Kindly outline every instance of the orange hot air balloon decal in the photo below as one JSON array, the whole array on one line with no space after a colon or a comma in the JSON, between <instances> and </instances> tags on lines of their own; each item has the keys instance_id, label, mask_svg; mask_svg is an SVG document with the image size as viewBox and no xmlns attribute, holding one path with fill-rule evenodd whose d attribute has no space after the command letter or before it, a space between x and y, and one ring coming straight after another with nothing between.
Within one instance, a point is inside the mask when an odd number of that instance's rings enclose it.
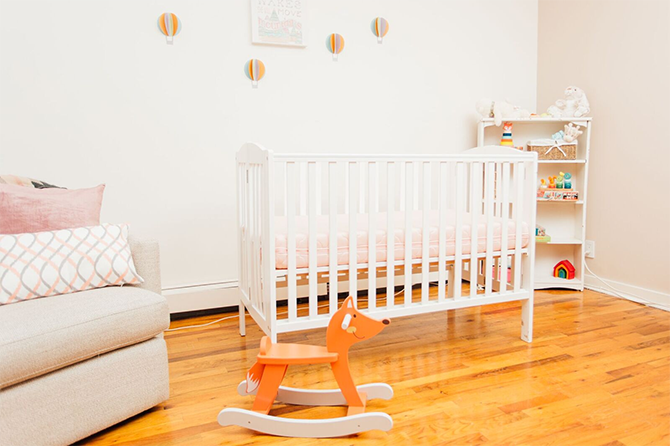
<instances>
[{"instance_id":1,"label":"orange hot air balloon decal","mask_svg":"<svg viewBox=\"0 0 670 446\"><path fill-rule=\"evenodd\" d=\"M171 13L164 13L159 17L158 22L158 27L161 32L166 36L166 39L169 44L173 43L174 36L176 36L181 31L182 27L181 22L175 14Z\"/></svg>"},{"instance_id":2,"label":"orange hot air balloon decal","mask_svg":"<svg viewBox=\"0 0 670 446\"><path fill-rule=\"evenodd\" d=\"M371 25L371 29L373 33L377 36L378 43L383 43L383 38L388 32L389 28L389 24L387 20L381 17L377 17L372 21Z\"/></svg>"},{"instance_id":3,"label":"orange hot air balloon decal","mask_svg":"<svg viewBox=\"0 0 670 446\"><path fill-rule=\"evenodd\" d=\"M340 34L334 33L327 38L326 43L327 49L332 53L334 61L337 61L339 53L341 53L344 47L344 38Z\"/></svg>"},{"instance_id":4,"label":"orange hot air balloon decal","mask_svg":"<svg viewBox=\"0 0 670 446\"><path fill-rule=\"evenodd\" d=\"M244 68L246 76L252 81L252 87L257 89L258 81L264 77L265 73L265 67L264 63L260 60L256 59L251 59L246 62Z\"/></svg>"}]
</instances>

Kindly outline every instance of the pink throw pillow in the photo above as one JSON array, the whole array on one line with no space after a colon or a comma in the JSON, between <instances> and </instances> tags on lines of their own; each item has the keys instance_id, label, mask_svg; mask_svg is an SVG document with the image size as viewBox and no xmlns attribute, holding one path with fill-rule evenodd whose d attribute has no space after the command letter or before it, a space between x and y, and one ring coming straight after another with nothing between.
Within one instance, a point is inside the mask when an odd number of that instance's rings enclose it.
<instances>
[{"instance_id":1,"label":"pink throw pillow","mask_svg":"<svg viewBox=\"0 0 670 446\"><path fill-rule=\"evenodd\" d=\"M92 188L75 190L59 189L36 189L13 185L0 184L0 234L13 234L39 232L100 225L100 213L105 185L100 185Z\"/></svg>"}]
</instances>

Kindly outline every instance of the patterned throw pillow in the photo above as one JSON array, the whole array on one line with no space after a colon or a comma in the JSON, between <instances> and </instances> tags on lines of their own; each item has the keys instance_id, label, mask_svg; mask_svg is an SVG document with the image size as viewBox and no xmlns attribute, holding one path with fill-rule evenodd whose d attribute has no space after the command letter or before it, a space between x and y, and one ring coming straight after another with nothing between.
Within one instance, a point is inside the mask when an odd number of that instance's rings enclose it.
<instances>
[{"instance_id":1,"label":"patterned throw pillow","mask_svg":"<svg viewBox=\"0 0 670 446\"><path fill-rule=\"evenodd\" d=\"M0 235L0 305L113 285L138 284L144 281L136 272L127 238L128 232L128 224L117 225L103 224L104 225L44 232Z\"/></svg>"},{"instance_id":2,"label":"patterned throw pillow","mask_svg":"<svg viewBox=\"0 0 670 446\"><path fill-rule=\"evenodd\" d=\"M50 184L44 181L32 179L27 177L21 177L13 175L0 175L0 184L9 184L30 187L38 189L51 188L61 188L61 187Z\"/></svg>"}]
</instances>

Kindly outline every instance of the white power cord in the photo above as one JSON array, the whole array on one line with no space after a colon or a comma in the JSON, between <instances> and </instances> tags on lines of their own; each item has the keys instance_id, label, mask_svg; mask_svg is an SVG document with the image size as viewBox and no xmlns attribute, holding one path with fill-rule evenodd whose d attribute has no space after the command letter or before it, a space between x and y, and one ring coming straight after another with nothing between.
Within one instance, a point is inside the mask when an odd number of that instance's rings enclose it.
<instances>
[{"instance_id":1,"label":"white power cord","mask_svg":"<svg viewBox=\"0 0 670 446\"><path fill-rule=\"evenodd\" d=\"M234 318L238 318L240 315L235 315L231 316L224 317L207 323L197 325L193 325L167 329L164 331L168 332L181 330L195 328L200 328L215 324L222 321ZM397 296L404 291L404 286L401 290L394 294L394 298ZM320 305L316 307L319 308L328 307L329 303L327 304ZM285 312L277 313L277 316L287 314L288 311Z\"/></svg>"},{"instance_id":2,"label":"white power cord","mask_svg":"<svg viewBox=\"0 0 670 446\"><path fill-rule=\"evenodd\" d=\"M636 295L631 294L625 295L623 293L612 286L603 279L596 274L589 268L587 263L584 261L584 266L589 273L596 278L612 291L618 297L625 299L630 300L630 296L640 301L644 304L647 305L655 306L654 302L649 301L640 297Z\"/></svg>"}]
</instances>

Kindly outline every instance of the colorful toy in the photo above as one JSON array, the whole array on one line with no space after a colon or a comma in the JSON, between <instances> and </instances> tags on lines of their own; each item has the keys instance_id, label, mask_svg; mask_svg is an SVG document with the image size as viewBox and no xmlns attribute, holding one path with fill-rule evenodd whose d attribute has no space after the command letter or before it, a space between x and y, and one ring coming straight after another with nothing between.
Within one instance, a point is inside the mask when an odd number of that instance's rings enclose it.
<instances>
[{"instance_id":1,"label":"colorful toy","mask_svg":"<svg viewBox=\"0 0 670 446\"><path fill-rule=\"evenodd\" d=\"M217 419L222 426L234 425L277 436L312 438L324 438L346 436L374 429L389 431L394 423L389 415L381 412L365 413L366 401L378 398L388 400L393 396L393 390L388 384L378 383L356 386L349 371L348 351L353 344L375 336L391 322L387 319L378 320L365 316L356 309L353 299L350 295L333 315L328 325L326 337L326 347L300 344L273 344L267 336L262 337L256 362L247 374L247 379L238 385L240 395L256 394L252 410L230 408L222 409ZM296 389L279 386L290 364L315 364L330 363L340 390L314 390ZM291 419L268 415L275 399L284 404L319 406L348 405L347 416L331 419Z\"/></svg>"},{"instance_id":2,"label":"colorful toy","mask_svg":"<svg viewBox=\"0 0 670 446\"><path fill-rule=\"evenodd\" d=\"M158 19L158 27L161 33L162 33L166 36L166 40L169 45L172 45L174 41L174 37L181 31L182 27L181 22L175 14L171 13L163 13Z\"/></svg>"},{"instance_id":3,"label":"colorful toy","mask_svg":"<svg viewBox=\"0 0 670 446\"><path fill-rule=\"evenodd\" d=\"M246 76L252 81L252 88L258 88L258 81L264 77L265 71L265 66L263 62L257 59L251 59L246 62L244 68Z\"/></svg>"},{"instance_id":4,"label":"colorful toy","mask_svg":"<svg viewBox=\"0 0 670 446\"><path fill-rule=\"evenodd\" d=\"M507 146L514 147L513 141L512 134L513 123L509 122L505 122L504 124L503 122L503 132L502 137L500 143L501 146Z\"/></svg>"},{"instance_id":5,"label":"colorful toy","mask_svg":"<svg viewBox=\"0 0 670 446\"><path fill-rule=\"evenodd\" d=\"M562 260L554 266L554 271L553 273L554 277L559 278L570 280L575 278L575 269L569 260Z\"/></svg>"},{"instance_id":6,"label":"colorful toy","mask_svg":"<svg viewBox=\"0 0 670 446\"><path fill-rule=\"evenodd\" d=\"M572 175L569 173L565 173L564 175L561 171L561 173L564 177L564 189L572 189Z\"/></svg>"},{"instance_id":7,"label":"colorful toy","mask_svg":"<svg viewBox=\"0 0 670 446\"><path fill-rule=\"evenodd\" d=\"M535 234L536 238L536 242L541 243L546 243L551 241L551 236L547 235L546 232L545 228L537 224Z\"/></svg>"},{"instance_id":8,"label":"colorful toy","mask_svg":"<svg viewBox=\"0 0 670 446\"><path fill-rule=\"evenodd\" d=\"M556 182L557 176L549 176L548 179L549 183L548 188L551 189L555 189L556 187Z\"/></svg>"},{"instance_id":9,"label":"colorful toy","mask_svg":"<svg viewBox=\"0 0 670 446\"><path fill-rule=\"evenodd\" d=\"M383 44L383 38L387 33L389 29L389 24L387 20L381 17L377 17L372 21L371 25L371 29L373 33L377 36L377 40L378 44Z\"/></svg>"},{"instance_id":10,"label":"colorful toy","mask_svg":"<svg viewBox=\"0 0 670 446\"><path fill-rule=\"evenodd\" d=\"M558 177L554 177L556 178L556 188L559 189L563 189L564 187L564 173L562 172L560 172Z\"/></svg>"},{"instance_id":11,"label":"colorful toy","mask_svg":"<svg viewBox=\"0 0 670 446\"><path fill-rule=\"evenodd\" d=\"M332 54L333 61L338 61L338 56L342 51L344 47L344 38L340 34L334 33L329 35L326 41L327 48Z\"/></svg>"}]
</instances>

